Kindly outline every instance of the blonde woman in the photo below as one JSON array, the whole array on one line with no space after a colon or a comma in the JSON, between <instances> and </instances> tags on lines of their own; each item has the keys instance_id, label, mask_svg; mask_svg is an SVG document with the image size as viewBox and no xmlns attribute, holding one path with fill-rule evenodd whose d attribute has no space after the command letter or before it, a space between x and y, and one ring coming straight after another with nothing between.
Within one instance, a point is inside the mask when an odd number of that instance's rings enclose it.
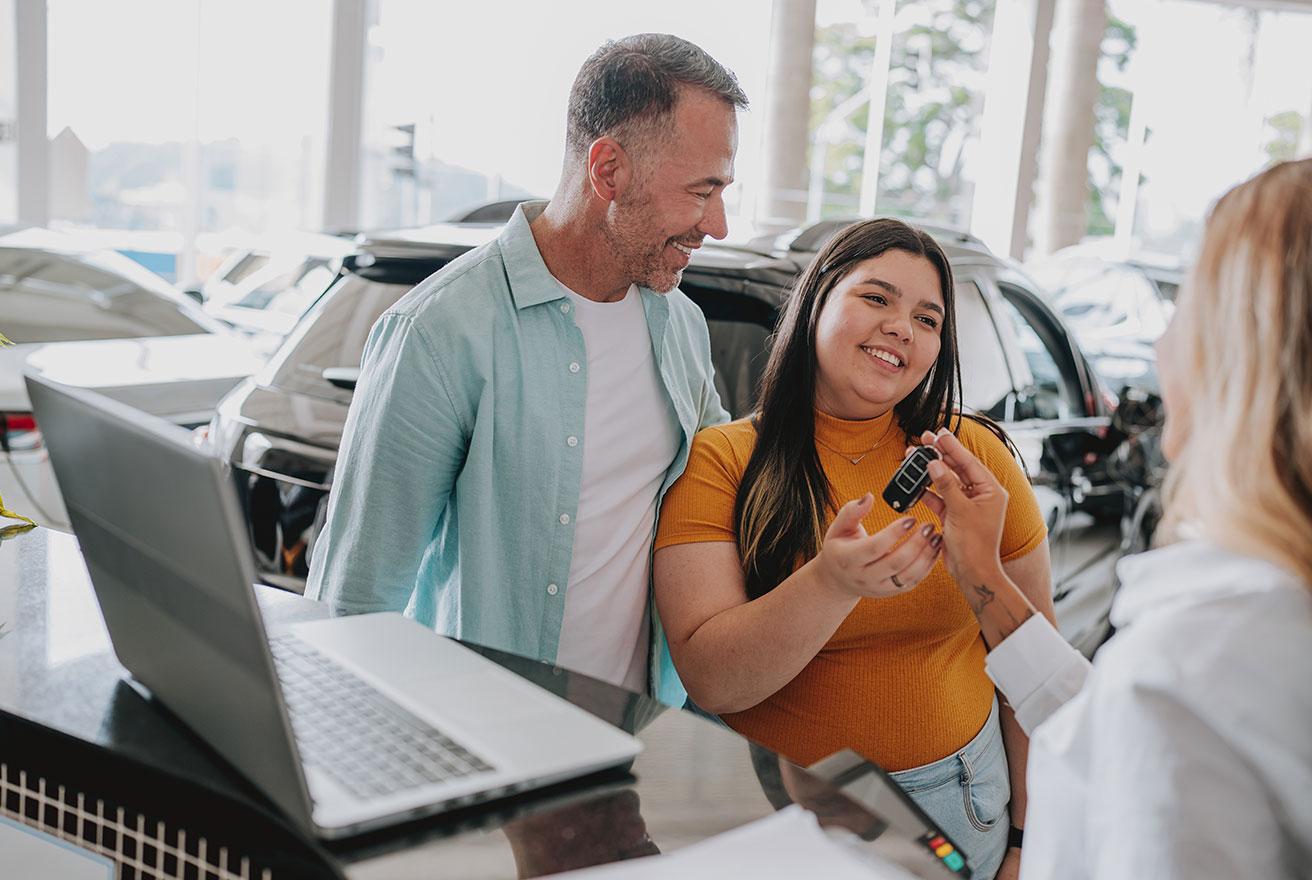
<instances>
[{"instance_id":1,"label":"blonde woman","mask_svg":"<svg viewBox=\"0 0 1312 880\"><path fill-rule=\"evenodd\" d=\"M1010 579L997 558L1007 494L989 470L951 435L923 435L944 457L932 466L937 496L928 502L942 514L945 560L978 618L989 648L988 671L1032 738L1028 766L1029 803L1021 878L1292 878L1312 875L1312 159L1277 165L1224 195L1209 217L1199 261L1180 295L1179 312L1158 347L1166 415L1164 450L1172 462L1163 527L1171 544L1121 562L1122 588L1112 612L1119 631L1090 665L1063 641Z\"/></svg>"}]
</instances>

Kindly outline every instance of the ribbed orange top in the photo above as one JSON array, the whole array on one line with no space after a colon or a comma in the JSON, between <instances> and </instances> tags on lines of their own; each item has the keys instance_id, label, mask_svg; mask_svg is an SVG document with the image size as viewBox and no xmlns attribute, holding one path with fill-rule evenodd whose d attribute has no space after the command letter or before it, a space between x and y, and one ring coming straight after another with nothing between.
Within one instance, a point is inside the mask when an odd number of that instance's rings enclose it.
<instances>
[{"instance_id":1,"label":"ribbed orange top","mask_svg":"<svg viewBox=\"0 0 1312 880\"><path fill-rule=\"evenodd\" d=\"M984 672L985 647L975 618L941 560L918 586L901 596L861 600L818 655L790 683L753 708L723 717L735 731L805 765L850 747L889 770L909 769L938 760L962 747L979 731L989 714L995 688ZM737 542L733 514L736 491L757 438L751 421L741 420L701 431L694 440L686 471L664 499L655 547L702 542ZM892 413L868 421L844 421L816 411L817 450L838 506L871 490L877 498L863 525L871 534L901 517L878 497L902 459L907 442ZM1001 549L1004 562L1021 557L1042 544L1047 531L1025 474L1004 444L980 424L964 419L958 436L999 478L1010 496ZM921 521L942 525L922 502L910 511ZM856 465L849 460L868 452Z\"/></svg>"}]
</instances>

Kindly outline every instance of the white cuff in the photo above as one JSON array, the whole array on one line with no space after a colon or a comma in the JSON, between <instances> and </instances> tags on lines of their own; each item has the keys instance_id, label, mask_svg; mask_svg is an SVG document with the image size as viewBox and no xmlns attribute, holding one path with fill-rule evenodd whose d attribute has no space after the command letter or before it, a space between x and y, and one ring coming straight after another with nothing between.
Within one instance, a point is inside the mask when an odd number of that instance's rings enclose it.
<instances>
[{"instance_id":1,"label":"white cuff","mask_svg":"<svg viewBox=\"0 0 1312 880\"><path fill-rule=\"evenodd\" d=\"M1089 663L1078 651L1066 642L1055 627L1040 614L1035 613L986 656L986 672L1016 712L1017 720L1028 733L1080 690L1089 669Z\"/></svg>"}]
</instances>

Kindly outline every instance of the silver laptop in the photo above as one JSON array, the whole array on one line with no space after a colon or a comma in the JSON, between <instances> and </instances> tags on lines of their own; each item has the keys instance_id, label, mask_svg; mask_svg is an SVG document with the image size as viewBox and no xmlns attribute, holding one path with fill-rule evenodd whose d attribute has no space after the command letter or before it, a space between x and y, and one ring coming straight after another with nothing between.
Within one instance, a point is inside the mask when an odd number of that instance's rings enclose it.
<instances>
[{"instance_id":1,"label":"silver laptop","mask_svg":"<svg viewBox=\"0 0 1312 880\"><path fill-rule=\"evenodd\" d=\"M382 613L298 623L266 634L254 592L255 568L234 488L221 461L194 445L187 431L111 400L29 375L27 387L117 655L133 676L306 830L322 838L340 837L516 792L628 762L641 751L639 741L471 651L396 613Z\"/></svg>"}]
</instances>

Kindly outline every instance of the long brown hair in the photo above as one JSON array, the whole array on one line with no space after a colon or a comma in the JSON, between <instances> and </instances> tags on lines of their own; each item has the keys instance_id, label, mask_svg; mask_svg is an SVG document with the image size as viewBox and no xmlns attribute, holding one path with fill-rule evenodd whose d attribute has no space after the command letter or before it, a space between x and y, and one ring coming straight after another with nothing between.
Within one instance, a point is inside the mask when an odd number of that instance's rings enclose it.
<instances>
[{"instance_id":1,"label":"long brown hair","mask_svg":"<svg viewBox=\"0 0 1312 880\"><path fill-rule=\"evenodd\" d=\"M818 366L815 344L818 319L831 291L857 264L894 249L927 259L938 275L945 310L938 357L920 384L894 407L894 413L908 440L947 424L955 432L962 416L959 410L960 376L952 270L945 252L930 235L899 220L884 218L854 223L834 236L801 276L782 313L761 383L755 422L757 441L738 488L735 505L735 524L749 598L763 596L793 572L799 561L818 554L824 533L826 513L834 508L831 485L821 466L814 439L815 423L814 407ZM982 418L1002 438L1001 430Z\"/></svg>"},{"instance_id":2,"label":"long brown hair","mask_svg":"<svg viewBox=\"0 0 1312 880\"><path fill-rule=\"evenodd\" d=\"M1189 370L1187 408L1166 417L1183 419L1188 429L1184 445L1168 473L1164 522L1159 534L1169 538L1185 521L1200 525L1205 536L1236 551L1262 557L1290 570L1312 586L1312 159L1277 164L1225 194L1210 213L1198 261L1180 293L1176 328L1183 368Z\"/></svg>"}]
</instances>

